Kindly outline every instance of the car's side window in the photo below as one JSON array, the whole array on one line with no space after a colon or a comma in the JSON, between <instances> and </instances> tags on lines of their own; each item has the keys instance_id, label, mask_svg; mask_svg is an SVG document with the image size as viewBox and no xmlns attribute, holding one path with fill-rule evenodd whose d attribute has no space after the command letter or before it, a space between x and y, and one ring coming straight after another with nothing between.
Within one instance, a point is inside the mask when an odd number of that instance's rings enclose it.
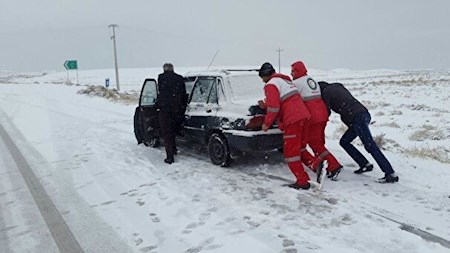
<instances>
[{"instance_id":1,"label":"car's side window","mask_svg":"<svg viewBox=\"0 0 450 253\"><path fill-rule=\"evenodd\" d=\"M213 89L215 83L215 79L211 78L202 78L197 80L193 89L191 97L191 102L202 103L208 103L210 95L212 90L215 90L215 88ZM215 97L217 97L217 91L213 92Z\"/></svg>"},{"instance_id":2,"label":"car's side window","mask_svg":"<svg viewBox=\"0 0 450 253\"><path fill-rule=\"evenodd\" d=\"M217 104L218 102L218 95L216 82L212 85L209 97L207 103L213 104Z\"/></svg>"},{"instance_id":3,"label":"car's side window","mask_svg":"<svg viewBox=\"0 0 450 253\"><path fill-rule=\"evenodd\" d=\"M224 104L226 101L226 99L223 85L224 85L221 79L218 79L218 83L217 87L218 93L218 100L217 100L219 104Z\"/></svg>"},{"instance_id":4,"label":"car's side window","mask_svg":"<svg viewBox=\"0 0 450 253\"><path fill-rule=\"evenodd\" d=\"M141 97L140 105L143 106L148 106L155 105L157 97L157 83L153 80L149 80L145 82Z\"/></svg>"}]
</instances>

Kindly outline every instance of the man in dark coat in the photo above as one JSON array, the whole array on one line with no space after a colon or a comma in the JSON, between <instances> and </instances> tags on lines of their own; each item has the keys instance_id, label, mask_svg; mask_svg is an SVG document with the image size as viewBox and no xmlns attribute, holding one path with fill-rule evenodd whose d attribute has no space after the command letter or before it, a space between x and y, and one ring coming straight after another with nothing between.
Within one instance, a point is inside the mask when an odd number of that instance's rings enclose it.
<instances>
[{"instance_id":1,"label":"man in dark coat","mask_svg":"<svg viewBox=\"0 0 450 253\"><path fill-rule=\"evenodd\" d=\"M371 117L366 107L365 107L356 99L352 95L341 83L334 83L330 84L325 82L318 82L321 89L322 97L328 108L339 114L340 114L342 121L348 126L348 130L344 134L340 140L340 144L344 149L358 164L360 169L354 171L357 175L365 172L372 171L373 167L368 161L351 143L356 137L360 138L365 148L373 157L383 172L385 173L385 176L377 181L381 183L393 183L398 182L399 178L395 173L391 165L374 141L369 128Z\"/></svg>"},{"instance_id":2,"label":"man in dark coat","mask_svg":"<svg viewBox=\"0 0 450 253\"><path fill-rule=\"evenodd\" d=\"M163 65L164 72L158 76L158 97L157 106L159 110L159 114L158 114L161 132L163 138L167 156L164 162L170 164L174 162L174 156L177 152L175 139L175 135L181 130L187 103L187 97L184 79L181 75L176 74L172 64L167 63Z\"/></svg>"}]
</instances>

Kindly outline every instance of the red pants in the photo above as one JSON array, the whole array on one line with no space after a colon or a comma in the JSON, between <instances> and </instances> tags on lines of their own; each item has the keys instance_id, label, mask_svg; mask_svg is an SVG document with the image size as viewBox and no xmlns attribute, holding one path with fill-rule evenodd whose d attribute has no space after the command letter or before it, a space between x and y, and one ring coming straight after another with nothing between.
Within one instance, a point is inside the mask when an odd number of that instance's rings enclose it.
<instances>
[{"instance_id":1,"label":"red pants","mask_svg":"<svg viewBox=\"0 0 450 253\"><path fill-rule=\"evenodd\" d=\"M341 167L340 163L337 160L325 147L325 129L327 122L319 122L315 124L310 124L306 123L303 134L303 143L301 155L302 159L306 166L315 171L315 170L323 160L327 160L329 164L327 169L330 173L334 171ZM314 156L310 154L306 148L306 144L310 146L314 153Z\"/></svg>"},{"instance_id":2,"label":"red pants","mask_svg":"<svg viewBox=\"0 0 450 253\"><path fill-rule=\"evenodd\" d=\"M310 179L308 175L304 170L301 159L302 136L304 123L305 121L303 120L287 126L286 125L283 132L284 146L284 156L287 163L290 169L295 176L297 180L297 184L302 185L307 184Z\"/></svg>"}]
</instances>

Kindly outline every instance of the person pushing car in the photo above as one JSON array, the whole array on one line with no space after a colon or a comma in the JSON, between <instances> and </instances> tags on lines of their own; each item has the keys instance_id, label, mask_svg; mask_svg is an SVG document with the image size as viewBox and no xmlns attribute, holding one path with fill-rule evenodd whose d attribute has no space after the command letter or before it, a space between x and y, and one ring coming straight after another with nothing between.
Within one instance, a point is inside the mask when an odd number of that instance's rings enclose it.
<instances>
[{"instance_id":1,"label":"person pushing car","mask_svg":"<svg viewBox=\"0 0 450 253\"><path fill-rule=\"evenodd\" d=\"M357 137L359 137L363 144L365 149L371 154L381 169L386 175L382 178L378 179L378 183L394 183L399 181L399 177L395 173L390 163L381 151L375 142L369 129L369 125L371 118L369 111L355 98L351 94L341 83L335 83L319 82L323 99L328 108L341 115L341 120L349 127L340 140L340 144L359 166L360 168L353 173L360 174L374 170L373 169L373 165L350 143Z\"/></svg>"},{"instance_id":2,"label":"person pushing car","mask_svg":"<svg viewBox=\"0 0 450 253\"><path fill-rule=\"evenodd\" d=\"M277 119L278 126L283 132L283 139L284 143L283 148L284 157L290 169L296 178L296 182L288 186L297 189L301 189L308 190L311 186L309 182L310 178L304 170L301 159L302 133L304 124L310 115L296 87L291 81L290 77L277 73L271 64L266 62L261 67L259 71L259 75L265 84L264 88L265 94L265 102L261 101L258 102L261 108L266 109L266 114L262 130L267 131Z\"/></svg>"},{"instance_id":3,"label":"person pushing car","mask_svg":"<svg viewBox=\"0 0 450 253\"><path fill-rule=\"evenodd\" d=\"M291 65L291 74L293 78L293 82L299 91L308 110L311 115L310 119L306 121L304 128L303 136L302 160L304 164L314 171L320 166L321 162L325 160L328 161L328 177L335 181L342 168L341 164L337 160L329 151L325 146L325 129L328 121L329 113L326 105L322 99L320 87L314 79L308 75L306 67L302 61L297 61ZM306 148L307 144L311 148L315 156L312 156Z\"/></svg>"}]
</instances>

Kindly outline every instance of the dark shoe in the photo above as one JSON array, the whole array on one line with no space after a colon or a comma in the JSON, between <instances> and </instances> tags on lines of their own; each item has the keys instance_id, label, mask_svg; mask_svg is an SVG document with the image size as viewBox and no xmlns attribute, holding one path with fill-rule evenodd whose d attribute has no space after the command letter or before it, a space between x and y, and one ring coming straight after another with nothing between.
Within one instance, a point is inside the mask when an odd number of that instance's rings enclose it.
<instances>
[{"instance_id":1,"label":"dark shoe","mask_svg":"<svg viewBox=\"0 0 450 253\"><path fill-rule=\"evenodd\" d=\"M174 159L172 158L167 158L163 161L166 163L171 164L174 162Z\"/></svg>"},{"instance_id":2,"label":"dark shoe","mask_svg":"<svg viewBox=\"0 0 450 253\"><path fill-rule=\"evenodd\" d=\"M377 182L380 183L384 184L385 183L394 183L399 181L399 177L394 174L396 173L391 173L393 174L389 174L385 175L385 177L378 179Z\"/></svg>"},{"instance_id":3,"label":"dark shoe","mask_svg":"<svg viewBox=\"0 0 450 253\"><path fill-rule=\"evenodd\" d=\"M361 174L367 172L369 172L373 170L373 165L369 163L368 163L363 167L362 167L359 169L354 171L355 174Z\"/></svg>"},{"instance_id":4,"label":"dark shoe","mask_svg":"<svg viewBox=\"0 0 450 253\"><path fill-rule=\"evenodd\" d=\"M309 182L305 183L307 184L298 185L300 184L295 183L287 185L288 187L298 190L303 189L301 190L306 190L310 189L311 186Z\"/></svg>"},{"instance_id":5,"label":"dark shoe","mask_svg":"<svg viewBox=\"0 0 450 253\"><path fill-rule=\"evenodd\" d=\"M338 176L343 169L343 168L341 165L339 168L331 172L329 172L327 173L327 177L333 181L337 181Z\"/></svg>"}]
</instances>

